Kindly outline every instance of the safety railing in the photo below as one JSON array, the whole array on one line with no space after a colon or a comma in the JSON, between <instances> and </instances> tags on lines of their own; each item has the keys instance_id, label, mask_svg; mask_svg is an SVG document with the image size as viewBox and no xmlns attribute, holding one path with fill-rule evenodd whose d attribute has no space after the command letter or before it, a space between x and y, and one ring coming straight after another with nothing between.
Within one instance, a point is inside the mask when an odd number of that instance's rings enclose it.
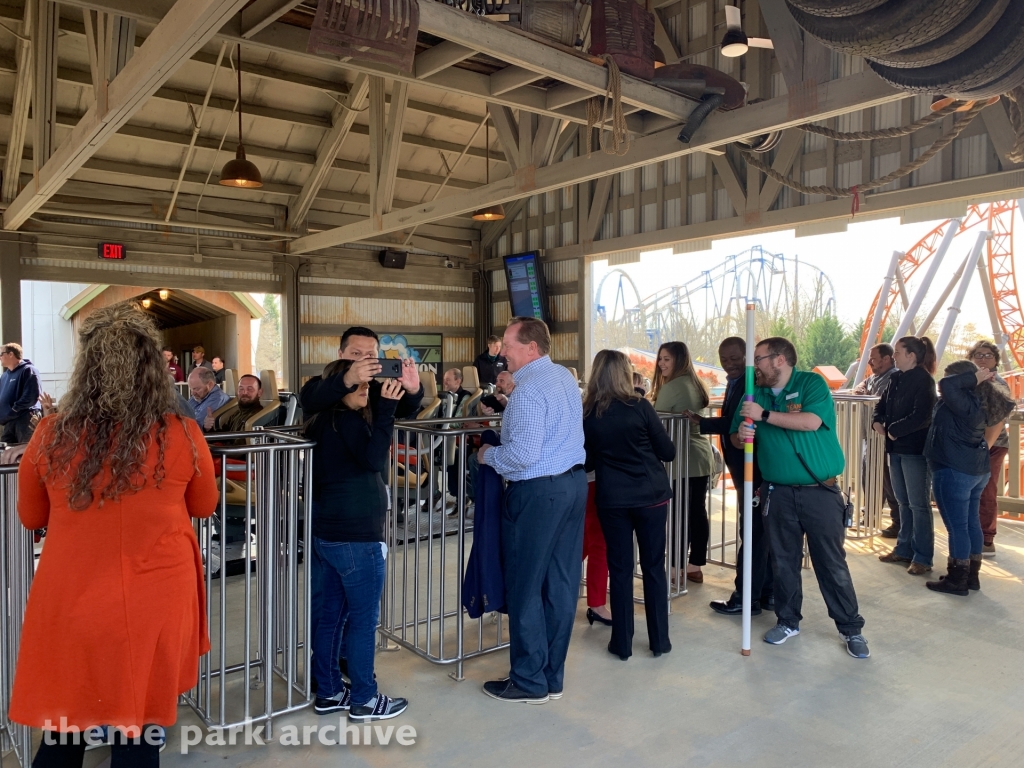
<instances>
[{"instance_id":1,"label":"safety railing","mask_svg":"<svg viewBox=\"0 0 1024 768\"><path fill-rule=\"evenodd\" d=\"M252 723L265 723L268 737L272 737L273 718L307 707L312 701L310 670L310 617L311 577L308 561L302 562L311 549L312 443L286 431L266 430L209 436L211 451L218 466L219 505L213 517L194 521L205 563L206 613L211 639L211 651L200 660L198 685L183 697L208 728L230 728Z\"/></svg>"},{"instance_id":2,"label":"safety railing","mask_svg":"<svg viewBox=\"0 0 1024 768\"><path fill-rule=\"evenodd\" d=\"M3 647L0 665L0 753L13 752L16 761L25 768L31 764L31 729L27 726L12 722L8 718L9 706L22 631L22 622L34 571L34 533L23 528L17 514L17 466L0 466L0 555L2 559L0 566L0 621Z\"/></svg>"},{"instance_id":3,"label":"safety railing","mask_svg":"<svg viewBox=\"0 0 1024 768\"><path fill-rule=\"evenodd\" d=\"M464 661L508 646L504 617L500 613L471 620L462 605L463 585L472 533L470 471L477 472L473 437L498 426L501 417L480 417L475 425L465 418L400 422L396 424L389 473L392 504L384 536L389 549L379 631L382 649L392 642L435 664L453 665L452 678L462 680ZM455 502L445 502L449 491ZM448 456L454 460L450 474Z\"/></svg>"},{"instance_id":4,"label":"safety railing","mask_svg":"<svg viewBox=\"0 0 1024 768\"><path fill-rule=\"evenodd\" d=\"M1024 499L1021 495L1021 489L1024 484L1024 478L1021 465L1022 445L1021 426L1024 421L1024 411L1016 410L1009 417L1008 431L1009 443L1007 457L1005 495L997 495L997 510L1002 518L1017 520L1024 520ZM1016 377L1016 382L1024 382L1024 377Z\"/></svg>"},{"instance_id":5,"label":"safety railing","mask_svg":"<svg viewBox=\"0 0 1024 768\"><path fill-rule=\"evenodd\" d=\"M854 507L853 526L847 529L847 538L856 539L872 538L880 532L882 519L884 466L886 461L884 437L872 429L873 414L878 398L844 393L834 393L836 420L836 433L845 458L845 470L838 480L841 489L849 493Z\"/></svg>"},{"instance_id":6,"label":"safety railing","mask_svg":"<svg viewBox=\"0 0 1024 768\"><path fill-rule=\"evenodd\" d=\"M690 535L689 520L689 510L698 500L691 497L690 480L690 421L681 414L669 413L658 413L659 417L676 449L676 458L665 465L673 492L667 512L667 528L666 535L667 549L665 566L668 572L669 600L687 593L687 566ZM637 564L635 574L638 578L641 574ZM642 602L641 598L635 597L635 601Z\"/></svg>"}]
</instances>

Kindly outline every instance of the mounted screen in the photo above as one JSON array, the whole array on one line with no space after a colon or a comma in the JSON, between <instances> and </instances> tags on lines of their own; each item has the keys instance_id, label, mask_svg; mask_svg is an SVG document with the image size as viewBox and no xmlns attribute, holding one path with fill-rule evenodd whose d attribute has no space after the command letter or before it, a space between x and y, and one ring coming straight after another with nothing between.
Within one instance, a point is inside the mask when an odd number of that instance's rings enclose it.
<instances>
[{"instance_id":1,"label":"mounted screen","mask_svg":"<svg viewBox=\"0 0 1024 768\"><path fill-rule=\"evenodd\" d=\"M522 254L506 256L504 261L511 311L513 316L522 317L534 317L542 320L550 325L550 320L545 279L538 252L530 252Z\"/></svg>"}]
</instances>

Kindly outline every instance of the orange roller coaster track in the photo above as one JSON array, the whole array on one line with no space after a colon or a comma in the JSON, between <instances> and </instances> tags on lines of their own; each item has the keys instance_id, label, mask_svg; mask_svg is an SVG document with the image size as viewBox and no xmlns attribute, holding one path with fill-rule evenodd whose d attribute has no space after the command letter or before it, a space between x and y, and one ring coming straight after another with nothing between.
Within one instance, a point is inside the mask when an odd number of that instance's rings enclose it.
<instances>
[{"instance_id":1,"label":"orange roller coaster track","mask_svg":"<svg viewBox=\"0 0 1024 768\"><path fill-rule=\"evenodd\" d=\"M994 233L987 243L987 272L998 323L1007 340L1007 348L1019 367L1024 368L1024 318L1016 282L1013 247L1013 231L1017 206L1016 200L982 205L971 205L961 221L955 239L978 226ZM902 281L894 280L885 302L882 318L876 339L868 340L868 328L866 324L861 339L861 350L881 341L889 315L900 298L900 282L906 285L919 268L933 256L952 220L947 220L932 230L914 245L899 262L898 271ZM867 315L871 319L881 299L881 288L876 294Z\"/></svg>"}]
</instances>

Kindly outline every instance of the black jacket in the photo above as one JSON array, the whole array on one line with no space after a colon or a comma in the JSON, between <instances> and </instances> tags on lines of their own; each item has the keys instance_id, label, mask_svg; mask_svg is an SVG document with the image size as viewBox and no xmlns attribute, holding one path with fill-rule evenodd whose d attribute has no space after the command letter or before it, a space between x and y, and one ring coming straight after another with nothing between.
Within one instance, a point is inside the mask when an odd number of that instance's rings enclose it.
<instances>
[{"instance_id":1,"label":"black jacket","mask_svg":"<svg viewBox=\"0 0 1024 768\"><path fill-rule=\"evenodd\" d=\"M500 372L507 370L507 361L505 357L499 354L496 358L492 358L486 349L476 357L473 364L477 371L480 384L495 384L497 376Z\"/></svg>"},{"instance_id":2,"label":"black jacket","mask_svg":"<svg viewBox=\"0 0 1024 768\"><path fill-rule=\"evenodd\" d=\"M933 470L943 468L950 468L969 475L983 475L989 473L989 450L984 438L986 418L975 390L978 381L974 372L967 372L943 378L938 385L941 396L934 410L924 452Z\"/></svg>"},{"instance_id":3,"label":"black jacket","mask_svg":"<svg viewBox=\"0 0 1024 768\"><path fill-rule=\"evenodd\" d=\"M744 474L744 452L742 448L735 448L730 438L731 428L736 410L741 406L744 394L744 380L740 378L729 382L726 391L726 396L723 402L720 416L700 418L700 434L718 435L722 437L721 443L724 461L729 470L734 485L741 490ZM762 480L757 462L756 451L754 457L754 485L755 491L760 485Z\"/></svg>"},{"instance_id":4,"label":"black jacket","mask_svg":"<svg viewBox=\"0 0 1024 768\"><path fill-rule=\"evenodd\" d=\"M34 410L41 410L39 399L41 388L39 374L31 361L25 358L11 371L5 370L0 378L0 424L5 424L27 412Z\"/></svg>"},{"instance_id":5,"label":"black jacket","mask_svg":"<svg viewBox=\"0 0 1024 768\"><path fill-rule=\"evenodd\" d=\"M600 418L594 414L585 416L583 425L585 437L586 471L596 471L596 504L598 508L648 507L664 502L671 498L672 493L667 474L662 463L673 460L677 451L649 401L638 398L630 402L614 401Z\"/></svg>"},{"instance_id":6,"label":"black jacket","mask_svg":"<svg viewBox=\"0 0 1024 768\"><path fill-rule=\"evenodd\" d=\"M886 453L906 455L919 455L923 453L937 398L935 381L923 367L919 366L905 372L897 371L892 374L875 407L873 421L882 424L886 431ZM890 433L894 439L889 438Z\"/></svg>"},{"instance_id":7,"label":"black jacket","mask_svg":"<svg viewBox=\"0 0 1024 768\"><path fill-rule=\"evenodd\" d=\"M383 478L388 466L396 401L381 398L371 426L360 413L341 406L322 413L308 425L306 435L317 442L313 454L313 536L333 542L368 542L384 540L384 525L388 500Z\"/></svg>"},{"instance_id":8,"label":"black jacket","mask_svg":"<svg viewBox=\"0 0 1024 768\"><path fill-rule=\"evenodd\" d=\"M300 404L306 418L339 405L344 397L354 391L355 387L345 387L343 374L326 378L316 376L307 381L300 391ZM406 392L398 402L398 407L393 412L396 419L413 418L419 410L423 397L423 389L422 384L416 394ZM381 398L382 383L375 380L370 382L369 403L372 411L376 416Z\"/></svg>"}]
</instances>

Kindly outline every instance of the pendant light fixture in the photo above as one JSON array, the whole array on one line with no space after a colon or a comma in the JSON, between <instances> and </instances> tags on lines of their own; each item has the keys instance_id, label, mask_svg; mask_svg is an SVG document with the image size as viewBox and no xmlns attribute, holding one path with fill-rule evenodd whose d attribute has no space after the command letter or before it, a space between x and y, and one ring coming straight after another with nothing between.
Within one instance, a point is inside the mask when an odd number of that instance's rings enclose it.
<instances>
[{"instance_id":1,"label":"pendant light fixture","mask_svg":"<svg viewBox=\"0 0 1024 768\"><path fill-rule=\"evenodd\" d=\"M219 184L225 186L241 188L258 188L263 186L260 172L256 165L246 159L244 147L242 143L242 123L241 60L240 43L237 47L237 69L238 109L238 144L235 159L228 161L222 169Z\"/></svg>"},{"instance_id":2,"label":"pendant light fixture","mask_svg":"<svg viewBox=\"0 0 1024 768\"><path fill-rule=\"evenodd\" d=\"M502 204L496 204L473 211L472 219L478 221L497 221L505 218L505 212ZM485 186L489 184L489 117L485 126Z\"/></svg>"}]
</instances>

